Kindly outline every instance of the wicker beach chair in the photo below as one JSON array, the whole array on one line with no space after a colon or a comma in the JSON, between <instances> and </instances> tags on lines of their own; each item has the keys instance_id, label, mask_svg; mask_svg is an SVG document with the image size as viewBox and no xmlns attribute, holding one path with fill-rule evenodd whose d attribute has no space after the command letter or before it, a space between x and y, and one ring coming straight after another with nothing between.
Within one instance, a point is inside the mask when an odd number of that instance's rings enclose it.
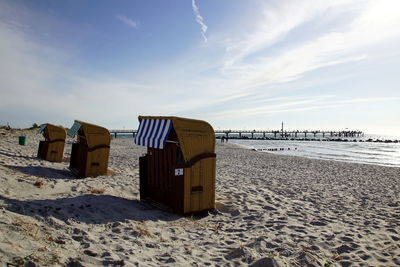
<instances>
[{"instance_id":1,"label":"wicker beach chair","mask_svg":"<svg viewBox=\"0 0 400 267\"><path fill-rule=\"evenodd\" d=\"M73 138L77 135L77 142L72 145L70 164L70 170L76 175L83 178L86 177L96 177L100 175L106 175L107 173L109 153L110 149L111 135L107 129L96 125L76 120L75 122L68 132L68 135Z\"/></svg>"},{"instance_id":2,"label":"wicker beach chair","mask_svg":"<svg viewBox=\"0 0 400 267\"><path fill-rule=\"evenodd\" d=\"M204 121L175 117L149 117L139 116L140 125L134 141L137 145L147 146L147 154L139 158L140 178L140 198L153 200L169 207L175 212L181 214L196 213L214 209L215 205L215 181L216 169L215 136L214 130L208 123Z\"/></svg>"},{"instance_id":3,"label":"wicker beach chair","mask_svg":"<svg viewBox=\"0 0 400 267\"><path fill-rule=\"evenodd\" d=\"M45 160L53 162L61 162L63 158L64 149L66 136L66 131L63 127L57 126L48 123L46 124L42 124L39 129L39 133L43 134L45 141L40 141L37 156Z\"/></svg>"}]
</instances>

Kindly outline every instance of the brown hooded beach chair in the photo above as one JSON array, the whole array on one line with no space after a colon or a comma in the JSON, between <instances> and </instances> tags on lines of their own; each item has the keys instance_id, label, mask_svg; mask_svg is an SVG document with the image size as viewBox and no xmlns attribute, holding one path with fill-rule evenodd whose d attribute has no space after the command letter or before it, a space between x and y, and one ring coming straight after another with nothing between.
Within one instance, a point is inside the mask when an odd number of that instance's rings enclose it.
<instances>
[{"instance_id":1,"label":"brown hooded beach chair","mask_svg":"<svg viewBox=\"0 0 400 267\"><path fill-rule=\"evenodd\" d=\"M73 138L77 135L77 142L72 145L72 148L70 162L70 170L76 175L83 178L86 177L96 177L100 175L106 175L107 173L109 153L110 149L111 135L107 129L96 125L76 120L75 122L68 132L68 135Z\"/></svg>"},{"instance_id":2,"label":"brown hooded beach chair","mask_svg":"<svg viewBox=\"0 0 400 267\"><path fill-rule=\"evenodd\" d=\"M140 123L137 135L134 140L135 144L148 147L147 154L139 159L140 169L140 198L153 200L169 207L175 212L181 214L195 213L215 209L215 183L216 169L215 136L213 128L205 121L174 117L155 117L139 116Z\"/></svg>"},{"instance_id":3,"label":"brown hooded beach chair","mask_svg":"<svg viewBox=\"0 0 400 267\"><path fill-rule=\"evenodd\" d=\"M42 133L45 139L44 141L40 141L37 156L40 158L53 162L61 162L63 158L64 149L66 136L66 130L60 126L56 126L48 123L40 125L39 133Z\"/></svg>"}]
</instances>

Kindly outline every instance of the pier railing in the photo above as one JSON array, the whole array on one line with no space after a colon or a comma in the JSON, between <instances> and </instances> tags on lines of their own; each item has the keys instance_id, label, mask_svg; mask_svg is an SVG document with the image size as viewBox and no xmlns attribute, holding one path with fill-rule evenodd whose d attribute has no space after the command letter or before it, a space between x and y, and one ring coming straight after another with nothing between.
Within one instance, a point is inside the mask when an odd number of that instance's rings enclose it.
<instances>
[{"instance_id":1,"label":"pier railing","mask_svg":"<svg viewBox=\"0 0 400 267\"><path fill-rule=\"evenodd\" d=\"M221 138L223 136L226 138L238 138L255 139L272 137L275 138L304 138L322 136L323 138L328 137L363 137L365 132L358 130L344 130L342 131L332 130L331 131L325 130L265 130L217 130L215 131L217 138ZM108 130L116 138L118 134L132 134L133 138L137 134L137 130Z\"/></svg>"}]
</instances>

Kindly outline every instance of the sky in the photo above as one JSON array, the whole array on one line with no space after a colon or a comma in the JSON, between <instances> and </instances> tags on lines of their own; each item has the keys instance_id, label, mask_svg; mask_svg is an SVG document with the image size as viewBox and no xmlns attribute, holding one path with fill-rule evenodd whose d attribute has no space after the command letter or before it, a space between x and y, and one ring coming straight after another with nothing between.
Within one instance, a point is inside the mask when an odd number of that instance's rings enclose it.
<instances>
[{"instance_id":1,"label":"sky","mask_svg":"<svg viewBox=\"0 0 400 267\"><path fill-rule=\"evenodd\" d=\"M0 125L9 124L13 127L28 127L35 123L50 123L70 127L75 119L97 124L112 129L137 129L139 115L176 116L206 120L217 130L228 129L264 130L280 129L282 121L286 130L340 130L349 129L389 135L400 135L400 1L396 0L217 0L122 0L118 1L86 0L55 1L51 0L0 0Z\"/></svg>"}]
</instances>

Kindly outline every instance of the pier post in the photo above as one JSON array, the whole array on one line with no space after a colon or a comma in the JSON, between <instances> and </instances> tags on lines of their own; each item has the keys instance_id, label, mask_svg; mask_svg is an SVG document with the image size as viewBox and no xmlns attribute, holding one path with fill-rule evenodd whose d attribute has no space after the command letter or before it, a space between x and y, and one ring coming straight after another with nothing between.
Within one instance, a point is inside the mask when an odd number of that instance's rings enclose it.
<instances>
[{"instance_id":1,"label":"pier post","mask_svg":"<svg viewBox=\"0 0 400 267\"><path fill-rule=\"evenodd\" d=\"M243 137L242 136L242 133L240 131L239 133L239 138Z\"/></svg>"},{"instance_id":2,"label":"pier post","mask_svg":"<svg viewBox=\"0 0 400 267\"><path fill-rule=\"evenodd\" d=\"M266 132L263 132L263 137L265 140L266 136Z\"/></svg>"}]
</instances>

